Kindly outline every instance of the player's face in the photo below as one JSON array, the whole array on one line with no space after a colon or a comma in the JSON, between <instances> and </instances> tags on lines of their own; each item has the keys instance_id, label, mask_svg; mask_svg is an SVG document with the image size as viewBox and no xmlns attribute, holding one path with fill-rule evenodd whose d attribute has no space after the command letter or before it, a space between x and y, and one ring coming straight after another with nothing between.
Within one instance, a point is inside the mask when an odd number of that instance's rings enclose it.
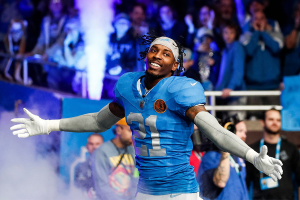
<instances>
[{"instance_id":1,"label":"player's face","mask_svg":"<svg viewBox=\"0 0 300 200\"><path fill-rule=\"evenodd\" d=\"M103 142L103 138L99 136L90 136L92 137L88 137L90 138L88 139L86 147L87 147L89 153L92 154Z\"/></svg>"},{"instance_id":2,"label":"player's face","mask_svg":"<svg viewBox=\"0 0 300 200\"><path fill-rule=\"evenodd\" d=\"M157 44L152 46L148 53L146 58L145 59L147 70L148 73L155 76L163 77L167 77L172 75L171 71L175 71L176 70L178 66L178 62L176 62L173 54L171 50L168 48L162 45Z\"/></svg>"},{"instance_id":3,"label":"player's face","mask_svg":"<svg viewBox=\"0 0 300 200\"><path fill-rule=\"evenodd\" d=\"M271 110L267 112L266 111L264 123L264 127L267 132L271 134L278 134L281 128L281 116L279 112L277 111Z\"/></svg>"},{"instance_id":4,"label":"player's face","mask_svg":"<svg viewBox=\"0 0 300 200\"><path fill-rule=\"evenodd\" d=\"M132 144L132 133L130 127L127 125L119 125L118 127L117 125L116 131L120 138L121 143L125 146L133 145Z\"/></svg>"},{"instance_id":5,"label":"player's face","mask_svg":"<svg viewBox=\"0 0 300 200\"><path fill-rule=\"evenodd\" d=\"M245 142L246 140L247 134L247 130L245 122L242 121L235 125L236 131L236 135Z\"/></svg>"}]
</instances>

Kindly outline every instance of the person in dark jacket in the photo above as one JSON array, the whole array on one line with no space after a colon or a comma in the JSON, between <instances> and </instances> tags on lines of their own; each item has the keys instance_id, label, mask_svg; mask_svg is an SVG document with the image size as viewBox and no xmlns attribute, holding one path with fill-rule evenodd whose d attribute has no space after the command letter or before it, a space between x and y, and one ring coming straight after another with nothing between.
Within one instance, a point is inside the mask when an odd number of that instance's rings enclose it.
<instances>
[{"instance_id":1,"label":"person in dark jacket","mask_svg":"<svg viewBox=\"0 0 300 200\"><path fill-rule=\"evenodd\" d=\"M220 61L221 57L217 47L213 40L214 38L213 32L209 29L205 27L203 27L198 30L197 35L197 40L194 47L194 64L190 68L194 70L199 73L197 73L203 86L204 90L213 90L217 82L218 75L219 71Z\"/></svg>"},{"instance_id":2,"label":"person in dark jacket","mask_svg":"<svg viewBox=\"0 0 300 200\"><path fill-rule=\"evenodd\" d=\"M132 33L131 24L128 16L124 13L120 13L115 17L113 25L114 25L115 31L110 37L109 50L106 59L106 75L104 81L104 85L102 95L102 97L110 99L114 98L113 88L119 77L124 73L129 72L136 71L136 64L137 60L136 49L136 41Z\"/></svg>"},{"instance_id":3,"label":"person in dark jacket","mask_svg":"<svg viewBox=\"0 0 300 200\"><path fill-rule=\"evenodd\" d=\"M156 33L158 36L163 35L164 35L173 39L179 42L180 42L181 45L186 46L186 41L187 31L188 29L185 23L180 21L176 19L176 13L172 6L168 4L165 4L160 7L159 12L159 22L157 25L156 29Z\"/></svg>"}]
</instances>

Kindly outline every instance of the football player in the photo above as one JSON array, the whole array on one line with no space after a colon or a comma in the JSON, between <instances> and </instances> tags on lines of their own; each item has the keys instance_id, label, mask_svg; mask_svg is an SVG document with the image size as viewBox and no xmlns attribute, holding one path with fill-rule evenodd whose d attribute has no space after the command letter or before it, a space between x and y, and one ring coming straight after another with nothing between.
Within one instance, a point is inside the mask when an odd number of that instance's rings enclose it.
<instances>
[{"instance_id":1,"label":"football player","mask_svg":"<svg viewBox=\"0 0 300 200\"><path fill-rule=\"evenodd\" d=\"M257 153L231 132L223 128L218 122L204 107L206 101L203 88L200 83L186 77L172 76L178 67L182 69L183 48L171 38L146 36L144 41L151 46L140 54L148 67L145 72L132 72L124 74L114 86L115 100L110 103L96 113L92 113L76 117L57 120L44 120L24 109L30 119L20 118L12 119L12 122L21 123L12 127L13 134L23 138L36 135L48 134L52 131L83 132L102 132L107 130L124 117L132 129L135 142L136 166L139 170L140 175L136 199L141 200L163 199L192 200L199 198L198 187L193 168L188 164L193 145L191 139L194 124L212 141L222 150L242 158L250 162L259 170L270 176L274 180L281 179L282 169L281 161L267 156L267 147L263 146L261 152Z\"/></svg>"}]
</instances>

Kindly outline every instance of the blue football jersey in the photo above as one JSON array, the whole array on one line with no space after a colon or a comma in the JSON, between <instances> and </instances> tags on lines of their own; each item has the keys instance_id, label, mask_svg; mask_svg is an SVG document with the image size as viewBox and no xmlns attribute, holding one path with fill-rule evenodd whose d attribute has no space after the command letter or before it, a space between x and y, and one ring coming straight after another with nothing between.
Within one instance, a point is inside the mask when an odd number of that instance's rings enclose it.
<instances>
[{"instance_id":1,"label":"blue football jersey","mask_svg":"<svg viewBox=\"0 0 300 200\"><path fill-rule=\"evenodd\" d=\"M184 115L187 109L196 105L206 103L206 99L204 95L204 91L200 83L192 79L174 76L162 79L149 93L143 98L139 91L138 80L140 79L141 83L145 82L141 78L146 74L144 72L125 73L118 81L114 89L115 97L115 101L122 106L125 110L126 121L131 128L133 133L136 158L136 166L139 170L140 177L138 187L138 192L154 195L161 195L179 193L191 193L198 192L198 187L193 168L189 163L189 160L193 146L191 139L194 124ZM141 84L142 94L146 91Z\"/></svg>"}]
</instances>

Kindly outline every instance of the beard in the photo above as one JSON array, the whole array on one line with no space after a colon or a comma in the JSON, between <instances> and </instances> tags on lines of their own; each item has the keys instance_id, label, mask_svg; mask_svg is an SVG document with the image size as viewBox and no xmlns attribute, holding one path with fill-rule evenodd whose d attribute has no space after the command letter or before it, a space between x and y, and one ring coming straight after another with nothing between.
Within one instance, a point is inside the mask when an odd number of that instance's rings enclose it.
<instances>
[{"instance_id":1,"label":"beard","mask_svg":"<svg viewBox=\"0 0 300 200\"><path fill-rule=\"evenodd\" d=\"M132 140L122 140L121 138L121 143L126 147L132 145Z\"/></svg>"},{"instance_id":2,"label":"beard","mask_svg":"<svg viewBox=\"0 0 300 200\"><path fill-rule=\"evenodd\" d=\"M280 130L279 128L277 131L273 131L267 127L265 126L264 125L264 129L268 134L275 135L279 134Z\"/></svg>"}]
</instances>

